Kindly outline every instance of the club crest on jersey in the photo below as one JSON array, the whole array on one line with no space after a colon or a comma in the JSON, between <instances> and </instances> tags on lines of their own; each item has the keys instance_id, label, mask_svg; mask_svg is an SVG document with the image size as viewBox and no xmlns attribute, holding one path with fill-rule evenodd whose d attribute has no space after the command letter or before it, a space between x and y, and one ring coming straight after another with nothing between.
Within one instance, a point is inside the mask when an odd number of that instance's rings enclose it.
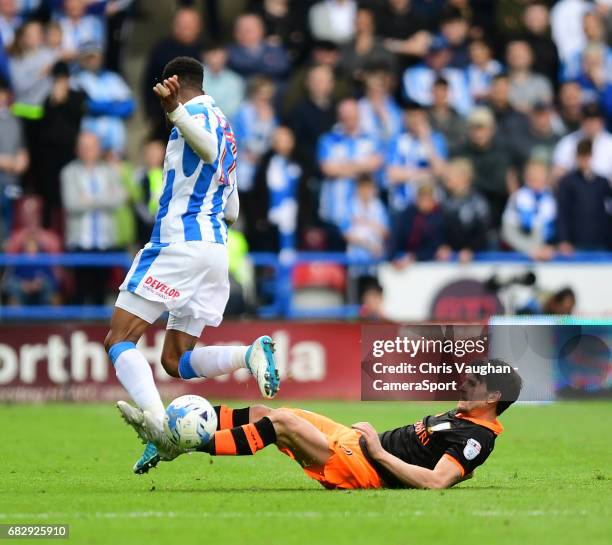
<instances>
[{"instance_id":1,"label":"club crest on jersey","mask_svg":"<svg viewBox=\"0 0 612 545\"><path fill-rule=\"evenodd\" d=\"M463 453L467 460L472 460L478 456L481 450L481 445L476 439L470 438L467 442L464 448Z\"/></svg>"}]
</instances>

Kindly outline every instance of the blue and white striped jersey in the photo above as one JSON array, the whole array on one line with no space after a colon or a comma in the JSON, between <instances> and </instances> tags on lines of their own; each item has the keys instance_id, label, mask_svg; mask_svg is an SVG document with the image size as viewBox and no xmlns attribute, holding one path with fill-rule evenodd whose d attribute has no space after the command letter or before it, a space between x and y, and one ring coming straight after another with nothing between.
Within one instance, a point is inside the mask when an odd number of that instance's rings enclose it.
<instances>
[{"instance_id":1,"label":"blue and white striped jersey","mask_svg":"<svg viewBox=\"0 0 612 545\"><path fill-rule=\"evenodd\" d=\"M164 164L164 184L159 203L159 208L151 239L152 243L167 243L189 241L204 241L227 244L227 226L225 220L225 208L229 195L237 189L236 166L237 152L235 138L229 123L212 98L207 95L200 95L183 104L189 115L199 123L214 137L216 144L216 155L213 163L205 163L188 144L175 126L172 130L166 152Z\"/></svg>"}]
</instances>

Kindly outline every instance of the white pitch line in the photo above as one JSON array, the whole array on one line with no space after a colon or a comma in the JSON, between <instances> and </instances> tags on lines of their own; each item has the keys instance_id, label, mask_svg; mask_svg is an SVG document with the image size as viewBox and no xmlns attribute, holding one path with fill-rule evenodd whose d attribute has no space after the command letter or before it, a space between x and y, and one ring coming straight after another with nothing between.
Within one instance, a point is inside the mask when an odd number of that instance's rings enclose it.
<instances>
[{"instance_id":1,"label":"white pitch line","mask_svg":"<svg viewBox=\"0 0 612 545\"><path fill-rule=\"evenodd\" d=\"M127 511L125 512L94 512L88 513L80 512L14 513L0 513L0 520L25 519L60 519L64 520L83 519L122 519L175 518L201 518L224 519L245 518L245 512L193 512L159 511ZM250 513L250 516L258 518L337 518L368 517L372 518L383 517L388 517L388 511L284 511L266 511L264 512ZM461 516L471 515L477 517L514 517L518 516L537 517L558 517L587 515L589 512L585 510L510 510L506 511L498 510L478 510L469 512L461 512ZM430 514L421 510L395 512L394 516L407 517L416 517L436 514L433 510Z\"/></svg>"}]
</instances>

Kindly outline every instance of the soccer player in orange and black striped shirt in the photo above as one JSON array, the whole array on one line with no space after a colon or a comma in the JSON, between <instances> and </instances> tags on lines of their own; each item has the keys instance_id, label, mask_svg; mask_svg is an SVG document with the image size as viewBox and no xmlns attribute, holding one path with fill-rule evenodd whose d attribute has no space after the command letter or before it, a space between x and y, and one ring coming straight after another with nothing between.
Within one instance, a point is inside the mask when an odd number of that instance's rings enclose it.
<instances>
[{"instance_id":1,"label":"soccer player in orange and black striped shirt","mask_svg":"<svg viewBox=\"0 0 612 545\"><path fill-rule=\"evenodd\" d=\"M248 455L274 443L281 451L297 461L310 478L315 479L327 488L355 489L362 488L447 488L471 476L475 468L484 463L494 448L495 439L504 430L497 417L518 398L522 385L521 377L513 369L511 373L480 375L467 375L460 389L460 399L455 409L433 416L427 416L418 422L378 434L368 422L359 422L350 428L321 415L300 409L271 409L262 405L233 410L225 406L217 406L219 428L209 443L198 450L214 455ZM506 365L501 360L491 360L492 365Z\"/></svg>"}]
</instances>

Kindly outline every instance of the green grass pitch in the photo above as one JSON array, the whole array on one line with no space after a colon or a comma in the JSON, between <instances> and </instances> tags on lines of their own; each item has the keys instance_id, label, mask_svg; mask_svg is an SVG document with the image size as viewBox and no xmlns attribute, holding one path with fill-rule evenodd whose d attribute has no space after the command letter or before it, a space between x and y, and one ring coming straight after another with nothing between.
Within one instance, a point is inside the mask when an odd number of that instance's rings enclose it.
<instances>
[{"instance_id":1,"label":"green grass pitch","mask_svg":"<svg viewBox=\"0 0 612 545\"><path fill-rule=\"evenodd\" d=\"M612 402L512 406L502 420L506 430L498 440L494 453L472 480L446 491L393 490L365 491L327 491L306 477L297 465L271 447L253 457L211 459L208 455L193 454L161 465L146 476L134 476L130 468L142 449L131 429L123 423L112 405L82 405L0 406L2 437L0 444L0 523L70 523L70 542L82 544L138 544L143 543L204 544L361 544L456 543L609 545L612 541ZM368 419L380 430L414 421L450 405L384 403L308 402L292 404L320 412L345 423Z\"/></svg>"}]
</instances>

